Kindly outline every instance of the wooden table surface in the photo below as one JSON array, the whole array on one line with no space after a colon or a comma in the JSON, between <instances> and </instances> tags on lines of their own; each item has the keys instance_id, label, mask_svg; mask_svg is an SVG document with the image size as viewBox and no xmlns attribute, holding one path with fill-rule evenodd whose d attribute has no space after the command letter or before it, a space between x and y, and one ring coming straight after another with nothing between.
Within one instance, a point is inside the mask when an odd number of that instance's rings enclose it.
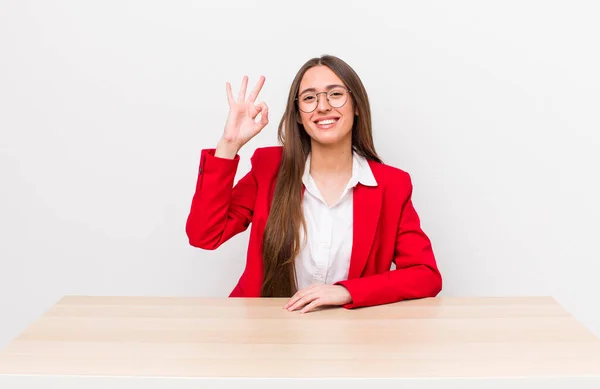
<instances>
[{"instance_id":1,"label":"wooden table surface","mask_svg":"<svg viewBox=\"0 0 600 389\"><path fill-rule=\"evenodd\" d=\"M470 298L441 297L352 310L333 308L306 314L282 310L285 299L249 299L161 297L91 297L69 296L62 299L28 327L0 352L0 376L44 376L246 378L441 378L530 377L534 378L587 377L600 378L600 341L550 297Z\"/></svg>"}]
</instances>

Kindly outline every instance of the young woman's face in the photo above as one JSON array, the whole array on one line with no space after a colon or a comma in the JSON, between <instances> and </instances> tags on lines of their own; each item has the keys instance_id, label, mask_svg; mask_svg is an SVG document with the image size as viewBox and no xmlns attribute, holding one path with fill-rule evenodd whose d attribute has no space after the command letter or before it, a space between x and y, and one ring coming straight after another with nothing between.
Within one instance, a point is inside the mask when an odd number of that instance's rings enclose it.
<instances>
[{"instance_id":1,"label":"young woman's face","mask_svg":"<svg viewBox=\"0 0 600 389\"><path fill-rule=\"evenodd\" d=\"M310 68L305 73L300 84L298 99L301 121L306 131L315 143L331 145L350 138L355 114L354 103L347 88L339 77L330 69L326 66L321 65Z\"/></svg>"}]
</instances>

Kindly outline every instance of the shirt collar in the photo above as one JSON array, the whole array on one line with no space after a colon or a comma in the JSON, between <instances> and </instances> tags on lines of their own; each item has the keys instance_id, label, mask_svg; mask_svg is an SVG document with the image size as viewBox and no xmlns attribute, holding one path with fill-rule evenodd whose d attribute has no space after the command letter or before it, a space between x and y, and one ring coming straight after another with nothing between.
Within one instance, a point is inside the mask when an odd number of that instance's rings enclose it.
<instances>
[{"instance_id":1,"label":"shirt collar","mask_svg":"<svg viewBox=\"0 0 600 389\"><path fill-rule=\"evenodd\" d=\"M353 151L353 177L355 171L358 172L358 182L366 186L376 186L378 185L368 161L363 157L357 153Z\"/></svg>"},{"instance_id":2,"label":"shirt collar","mask_svg":"<svg viewBox=\"0 0 600 389\"><path fill-rule=\"evenodd\" d=\"M355 187L359 183L366 186L376 186L378 185L368 161L364 157L353 151L352 171L352 175L348 183L347 188ZM302 181L306 188L312 188L316 185L310 175L310 170L311 156L310 152L306 160Z\"/></svg>"}]
</instances>

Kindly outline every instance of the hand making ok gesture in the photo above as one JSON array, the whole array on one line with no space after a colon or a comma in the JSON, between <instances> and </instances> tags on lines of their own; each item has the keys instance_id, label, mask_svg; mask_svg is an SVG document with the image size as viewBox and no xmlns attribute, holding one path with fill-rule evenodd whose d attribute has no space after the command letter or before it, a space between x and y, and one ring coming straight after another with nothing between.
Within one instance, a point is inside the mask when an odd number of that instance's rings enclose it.
<instances>
[{"instance_id":1,"label":"hand making ok gesture","mask_svg":"<svg viewBox=\"0 0 600 389\"><path fill-rule=\"evenodd\" d=\"M221 151L226 149L231 153L237 154L240 148L261 131L268 123L268 106L263 102L256 104L255 101L265 81L265 77L261 76L255 87L246 99L246 92L248 81L248 77L244 75L237 100L236 100L232 92L231 85L228 81L226 87L229 106L230 108L220 146ZM257 123L256 119L259 113L261 117ZM230 154L229 157L234 157Z\"/></svg>"}]
</instances>

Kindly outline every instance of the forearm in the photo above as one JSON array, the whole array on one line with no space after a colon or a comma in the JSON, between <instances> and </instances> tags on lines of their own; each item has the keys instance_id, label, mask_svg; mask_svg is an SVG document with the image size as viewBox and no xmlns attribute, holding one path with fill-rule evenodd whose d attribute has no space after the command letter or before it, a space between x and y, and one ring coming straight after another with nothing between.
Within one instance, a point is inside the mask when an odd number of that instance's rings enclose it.
<instances>
[{"instance_id":1,"label":"forearm","mask_svg":"<svg viewBox=\"0 0 600 389\"><path fill-rule=\"evenodd\" d=\"M442 285L442 277L437 267L423 264L418 264L410 267L388 271L383 273L339 282L338 284L342 285L348 289L352 298L352 303L344 306L347 308L352 308L392 303L405 300L429 297L434 297L441 291Z\"/></svg>"}]
</instances>

